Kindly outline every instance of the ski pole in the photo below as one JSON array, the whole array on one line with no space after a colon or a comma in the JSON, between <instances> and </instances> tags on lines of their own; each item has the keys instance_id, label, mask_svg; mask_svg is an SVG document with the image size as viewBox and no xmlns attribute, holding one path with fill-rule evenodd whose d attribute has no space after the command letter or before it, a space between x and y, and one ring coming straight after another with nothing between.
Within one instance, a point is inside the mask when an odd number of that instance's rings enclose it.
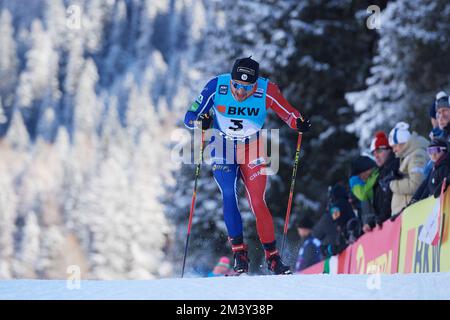
<instances>
[{"instance_id":1,"label":"ski pole","mask_svg":"<svg viewBox=\"0 0 450 320\"><path fill-rule=\"evenodd\" d=\"M203 157L203 152L204 136L205 132L203 129L202 131L200 149L200 157L199 155L200 160L196 167L194 184L194 188L191 203L190 212L188 226L184 255L183 259L182 272L181 277L183 278L184 274L186 258L187 254L188 246L190 235L192 223L193 215L194 213L196 196L198 180L200 173L201 161L202 163Z\"/></svg>"},{"instance_id":2,"label":"ski pole","mask_svg":"<svg viewBox=\"0 0 450 320\"><path fill-rule=\"evenodd\" d=\"M298 132L298 137L296 151L295 158L292 175L291 180L290 190L288 203L285 220L283 237L281 249L281 258L283 255L288 228L291 209L293 197L295 183L299 158L302 139L302 132Z\"/></svg>"}]
</instances>

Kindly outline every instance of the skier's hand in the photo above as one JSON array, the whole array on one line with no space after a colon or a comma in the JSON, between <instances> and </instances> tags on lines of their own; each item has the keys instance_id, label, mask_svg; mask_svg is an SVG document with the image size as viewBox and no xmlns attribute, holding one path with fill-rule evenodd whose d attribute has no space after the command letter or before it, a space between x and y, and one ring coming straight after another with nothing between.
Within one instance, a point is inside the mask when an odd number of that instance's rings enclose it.
<instances>
[{"instance_id":1,"label":"skier's hand","mask_svg":"<svg viewBox=\"0 0 450 320\"><path fill-rule=\"evenodd\" d=\"M201 114L198 119L201 123L202 130L208 130L210 128L212 120L212 117L208 114Z\"/></svg>"},{"instance_id":2,"label":"skier's hand","mask_svg":"<svg viewBox=\"0 0 450 320\"><path fill-rule=\"evenodd\" d=\"M297 130L298 132L305 133L309 131L311 126L310 120L303 116L303 121L301 118L297 118L296 122Z\"/></svg>"}]
</instances>

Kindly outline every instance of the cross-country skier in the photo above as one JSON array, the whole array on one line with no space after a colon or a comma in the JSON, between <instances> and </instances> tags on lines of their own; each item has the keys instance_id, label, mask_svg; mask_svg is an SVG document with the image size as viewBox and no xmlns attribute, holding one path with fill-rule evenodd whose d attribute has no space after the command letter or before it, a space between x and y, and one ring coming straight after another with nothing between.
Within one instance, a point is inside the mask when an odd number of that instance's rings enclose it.
<instances>
[{"instance_id":1,"label":"cross-country skier","mask_svg":"<svg viewBox=\"0 0 450 320\"><path fill-rule=\"evenodd\" d=\"M265 256L269 270L275 274L290 274L289 266L284 265L276 246L273 220L265 201L265 193L267 176L260 171L266 167L265 155L259 144L260 132L264 124L268 109L272 109L277 115L293 129L303 133L308 131L310 127L310 121L299 113L282 95L277 85L264 78L259 77L259 63L249 57L236 60L231 73L216 76L208 82L197 99L186 114L184 122L188 128L194 129L197 121L201 121L202 129L207 129L213 123L212 127L220 132L221 143L226 150L224 154L228 154L226 161L224 156L219 160L216 154L212 162L213 175L223 197L224 218L234 256L234 270L238 273L248 272L249 264L247 246L244 242L242 221L237 199L237 180L242 177L246 190L247 197L256 219L257 231L265 252ZM225 141L232 141L232 149ZM230 152L234 154L230 163L229 156ZM216 135L211 139L210 143L217 139ZM248 154L257 154L249 157Z\"/></svg>"}]
</instances>

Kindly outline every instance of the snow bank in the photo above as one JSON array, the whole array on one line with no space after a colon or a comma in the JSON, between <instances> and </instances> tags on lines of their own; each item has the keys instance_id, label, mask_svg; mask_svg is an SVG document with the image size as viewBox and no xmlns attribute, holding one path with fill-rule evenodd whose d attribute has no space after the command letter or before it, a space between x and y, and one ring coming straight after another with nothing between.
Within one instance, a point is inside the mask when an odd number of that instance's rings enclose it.
<instances>
[{"instance_id":1,"label":"snow bank","mask_svg":"<svg viewBox=\"0 0 450 320\"><path fill-rule=\"evenodd\" d=\"M10 280L0 281L0 299L120 299L191 300L289 300L298 299L302 300L313 299L450 299L450 273L428 273L430 274L362 275L305 275L283 276L249 276L218 278L200 278L168 279L141 281L81 281L79 289L68 289L75 284L60 280Z\"/></svg>"}]
</instances>

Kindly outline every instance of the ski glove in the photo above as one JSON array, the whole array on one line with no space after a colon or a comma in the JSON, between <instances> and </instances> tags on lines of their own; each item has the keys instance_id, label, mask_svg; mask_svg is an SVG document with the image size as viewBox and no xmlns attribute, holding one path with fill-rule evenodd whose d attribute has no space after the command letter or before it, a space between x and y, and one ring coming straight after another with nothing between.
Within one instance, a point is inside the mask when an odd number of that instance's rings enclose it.
<instances>
[{"instance_id":1,"label":"ski glove","mask_svg":"<svg viewBox=\"0 0 450 320\"><path fill-rule=\"evenodd\" d=\"M389 174L379 180L378 183L384 192L386 192L388 191L390 187L389 186L390 182L394 180L398 180L403 178L403 174L400 171L396 170L392 170Z\"/></svg>"},{"instance_id":2,"label":"ski glove","mask_svg":"<svg viewBox=\"0 0 450 320\"><path fill-rule=\"evenodd\" d=\"M303 117L303 122L301 118L297 118L296 120L297 130L298 132L305 133L309 131L311 126L310 120L305 117Z\"/></svg>"},{"instance_id":3,"label":"ski glove","mask_svg":"<svg viewBox=\"0 0 450 320\"><path fill-rule=\"evenodd\" d=\"M202 130L208 130L210 128L212 120L212 117L208 114L201 114L198 119L200 122L201 120L201 126Z\"/></svg>"}]
</instances>

